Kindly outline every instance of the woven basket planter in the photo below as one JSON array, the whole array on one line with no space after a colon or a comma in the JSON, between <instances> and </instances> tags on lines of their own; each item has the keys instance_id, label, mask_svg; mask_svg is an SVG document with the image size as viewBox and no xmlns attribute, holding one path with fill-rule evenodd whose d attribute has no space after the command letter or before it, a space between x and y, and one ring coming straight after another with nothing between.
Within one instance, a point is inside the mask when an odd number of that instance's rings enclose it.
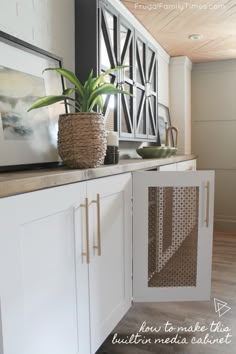
<instances>
[{"instance_id":1,"label":"woven basket planter","mask_svg":"<svg viewBox=\"0 0 236 354\"><path fill-rule=\"evenodd\" d=\"M106 134L103 115L98 113L90 112L92 113L73 113L60 115L59 119L58 142L58 151L65 165L71 168L93 168L103 164L106 151Z\"/></svg>"}]
</instances>

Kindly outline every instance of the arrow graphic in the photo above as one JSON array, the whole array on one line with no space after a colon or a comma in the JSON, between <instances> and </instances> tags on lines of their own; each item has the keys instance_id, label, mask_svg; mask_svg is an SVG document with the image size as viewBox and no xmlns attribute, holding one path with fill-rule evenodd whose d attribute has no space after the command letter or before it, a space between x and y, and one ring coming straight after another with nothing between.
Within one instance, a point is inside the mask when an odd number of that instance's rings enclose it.
<instances>
[{"instance_id":1,"label":"arrow graphic","mask_svg":"<svg viewBox=\"0 0 236 354\"><path fill-rule=\"evenodd\" d=\"M214 300L215 312L218 313L219 317L221 317L231 309L226 302L224 302L221 300L214 298Z\"/></svg>"}]
</instances>

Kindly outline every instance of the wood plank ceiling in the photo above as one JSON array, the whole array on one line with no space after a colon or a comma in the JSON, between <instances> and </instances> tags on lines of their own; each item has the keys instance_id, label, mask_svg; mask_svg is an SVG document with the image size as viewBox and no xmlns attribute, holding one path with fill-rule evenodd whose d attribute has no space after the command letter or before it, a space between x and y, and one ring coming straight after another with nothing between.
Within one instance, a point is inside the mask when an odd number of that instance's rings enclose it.
<instances>
[{"instance_id":1,"label":"wood plank ceiling","mask_svg":"<svg viewBox=\"0 0 236 354\"><path fill-rule=\"evenodd\" d=\"M124 4L144 26L168 53L172 56L179 56L186 55L194 62L201 62L230 59L236 59L236 0L220 0L216 1L206 0L188 0L184 1L178 0L139 0L121 0ZM203 37L198 41L194 41L188 38L190 34L199 34Z\"/></svg>"}]
</instances>

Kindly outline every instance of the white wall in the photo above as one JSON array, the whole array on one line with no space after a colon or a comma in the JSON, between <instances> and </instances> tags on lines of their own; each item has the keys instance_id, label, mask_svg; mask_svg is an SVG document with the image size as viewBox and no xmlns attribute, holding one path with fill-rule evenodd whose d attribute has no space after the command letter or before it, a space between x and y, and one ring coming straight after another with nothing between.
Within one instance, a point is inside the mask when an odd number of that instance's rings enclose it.
<instances>
[{"instance_id":1,"label":"white wall","mask_svg":"<svg viewBox=\"0 0 236 354\"><path fill-rule=\"evenodd\" d=\"M215 224L218 229L229 230L236 230L236 60L228 60L215 62L194 64L192 74L192 150L199 155L198 164L198 168L203 169L214 169L216 173L215 208Z\"/></svg>"},{"instance_id":2,"label":"white wall","mask_svg":"<svg viewBox=\"0 0 236 354\"><path fill-rule=\"evenodd\" d=\"M169 55L167 55L160 50L159 49L158 56L158 102L168 107L169 107L169 65L170 59Z\"/></svg>"},{"instance_id":3,"label":"white wall","mask_svg":"<svg viewBox=\"0 0 236 354\"><path fill-rule=\"evenodd\" d=\"M46 50L63 58L65 67L74 70L74 0L66 0L62 1L58 0L1 0L0 21L0 30L8 33L27 42Z\"/></svg>"},{"instance_id":4,"label":"white wall","mask_svg":"<svg viewBox=\"0 0 236 354\"><path fill-rule=\"evenodd\" d=\"M171 124L177 127L179 132L178 143L178 154L191 154L191 78L192 62L185 56L171 58L170 63L170 108Z\"/></svg>"}]
</instances>

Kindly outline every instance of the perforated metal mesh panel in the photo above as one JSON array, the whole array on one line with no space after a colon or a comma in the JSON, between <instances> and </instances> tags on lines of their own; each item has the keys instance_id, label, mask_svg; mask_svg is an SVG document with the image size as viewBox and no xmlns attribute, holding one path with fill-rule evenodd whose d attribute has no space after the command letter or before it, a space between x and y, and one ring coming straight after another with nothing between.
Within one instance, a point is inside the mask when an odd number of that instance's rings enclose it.
<instances>
[{"instance_id":1,"label":"perforated metal mesh panel","mask_svg":"<svg viewBox=\"0 0 236 354\"><path fill-rule=\"evenodd\" d=\"M199 187L149 187L148 234L148 287L173 287L196 286L197 268L198 211Z\"/></svg>"}]
</instances>

